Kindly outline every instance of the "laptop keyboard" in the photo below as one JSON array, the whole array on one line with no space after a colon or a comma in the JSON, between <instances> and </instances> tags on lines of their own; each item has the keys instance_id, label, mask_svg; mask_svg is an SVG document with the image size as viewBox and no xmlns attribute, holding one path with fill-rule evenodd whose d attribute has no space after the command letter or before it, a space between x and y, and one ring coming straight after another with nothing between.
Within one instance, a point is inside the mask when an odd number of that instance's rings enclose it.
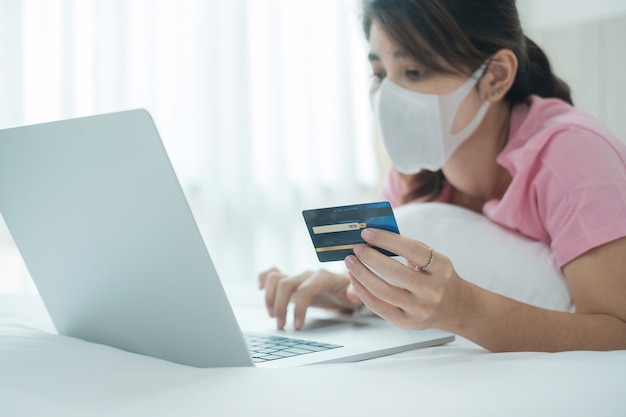
<instances>
[{"instance_id":1,"label":"laptop keyboard","mask_svg":"<svg viewBox=\"0 0 626 417\"><path fill-rule=\"evenodd\" d=\"M259 363L279 359L317 352L343 347L339 345L320 343L306 340L270 335L244 334L245 338L252 357L255 363Z\"/></svg>"}]
</instances>

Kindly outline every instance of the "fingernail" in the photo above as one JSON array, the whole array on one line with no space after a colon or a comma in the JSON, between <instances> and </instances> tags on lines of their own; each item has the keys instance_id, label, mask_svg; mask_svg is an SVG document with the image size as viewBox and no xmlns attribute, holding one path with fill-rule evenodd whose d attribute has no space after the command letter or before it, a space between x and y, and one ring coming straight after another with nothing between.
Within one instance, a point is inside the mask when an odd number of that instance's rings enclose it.
<instances>
[{"instance_id":1,"label":"fingernail","mask_svg":"<svg viewBox=\"0 0 626 417\"><path fill-rule=\"evenodd\" d=\"M274 307L268 307L268 312L270 316L270 317L274 317L275 316L275 312Z\"/></svg>"},{"instance_id":2,"label":"fingernail","mask_svg":"<svg viewBox=\"0 0 626 417\"><path fill-rule=\"evenodd\" d=\"M279 330L283 329L285 325L285 319L279 318L277 321L277 326Z\"/></svg>"},{"instance_id":3,"label":"fingernail","mask_svg":"<svg viewBox=\"0 0 626 417\"><path fill-rule=\"evenodd\" d=\"M300 317L295 317L294 321L294 325L295 329L300 329L302 327L303 323L303 319Z\"/></svg>"},{"instance_id":4,"label":"fingernail","mask_svg":"<svg viewBox=\"0 0 626 417\"><path fill-rule=\"evenodd\" d=\"M368 241L374 238L375 236L375 231L371 229L366 228L361 232L361 236L364 240Z\"/></svg>"},{"instance_id":5,"label":"fingernail","mask_svg":"<svg viewBox=\"0 0 626 417\"><path fill-rule=\"evenodd\" d=\"M365 245L359 244L353 248L354 255L360 256L361 253Z\"/></svg>"},{"instance_id":6,"label":"fingernail","mask_svg":"<svg viewBox=\"0 0 626 417\"><path fill-rule=\"evenodd\" d=\"M350 268L356 264L356 261L354 256L352 255L350 255L346 257L344 261L347 267Z\"/></svg>"}]
</instances>

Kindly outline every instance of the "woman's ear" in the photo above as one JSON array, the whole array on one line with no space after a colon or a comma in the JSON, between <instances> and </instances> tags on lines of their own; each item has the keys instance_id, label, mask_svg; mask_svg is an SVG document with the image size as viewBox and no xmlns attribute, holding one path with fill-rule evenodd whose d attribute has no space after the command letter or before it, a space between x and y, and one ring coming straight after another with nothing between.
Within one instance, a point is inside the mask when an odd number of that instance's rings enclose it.
<instances>
[{"instance_id":1,"label":"woman's ear","mask_svg":"<svg viewBox=\"0 0 626 417\"><path fill-rule=\"evenodd\" d=\"M518 65L518 61L516 56L510 49L501 49L490 58L487 70L480 83L480 90L482 98L494 102L501 100L506 94L513 84L517 73Z\"/></svg>"}]
</instances>

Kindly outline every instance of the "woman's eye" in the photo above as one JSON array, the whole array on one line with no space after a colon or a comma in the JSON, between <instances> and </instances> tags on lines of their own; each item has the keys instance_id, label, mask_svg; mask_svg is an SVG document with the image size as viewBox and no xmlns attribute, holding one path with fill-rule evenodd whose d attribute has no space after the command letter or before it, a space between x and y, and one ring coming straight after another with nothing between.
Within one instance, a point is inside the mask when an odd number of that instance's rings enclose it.
<instances>
[{"instance_id":1,"label":"woman's eye","mask_svg":"<svg viewBox=\"0 0 626 417\"><path fill-rule=\"evenodd\" d=\"M406 73L407 78L408 78L411 80L415 80L419 79L423 77L425 72L424 70L407 70Z\"/></svg>"}]
</instances>

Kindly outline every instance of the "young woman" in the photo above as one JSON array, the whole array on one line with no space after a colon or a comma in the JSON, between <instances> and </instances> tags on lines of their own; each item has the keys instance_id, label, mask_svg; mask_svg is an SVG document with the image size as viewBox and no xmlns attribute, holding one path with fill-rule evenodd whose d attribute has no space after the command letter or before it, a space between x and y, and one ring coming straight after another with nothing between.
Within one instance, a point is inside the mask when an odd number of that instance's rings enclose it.
<instances>
[{"instance_id":1,"label":"young woman","mask_svg":"<svg viewBox=\"0 0 626 417\"><path fill-rule=\"evenodd\" d=\"M550 311L524 304L475 286L456 274L452 260L423 243L381 230L365 229L361 235L368 244L389 250L406 258L407 266L363 244L344 260L349 273L345 276L321 270L290 277L274 268L259 275L270 315L277 318L278 328L284 327L288 302L295 302L295 328L301 328L308 305L352 309L362 304L399 327L410 329L439 328L461 335L493 351L626 350L626 145L597 120L573 107L568 86L552 74L548 61L541 49L523 34L514 0L363 0L363 28L369 43L373 80L371 92L372 109L382 139L393 165L383 196L395 205L416 201L443 201L478 211L496 223L548 244L563 272L575 305L576 313ZM398 285L392 285L377 277L369 268L376 270ZM475 262L489 262L489 253Z\"/></svg>"}]
</instances>

